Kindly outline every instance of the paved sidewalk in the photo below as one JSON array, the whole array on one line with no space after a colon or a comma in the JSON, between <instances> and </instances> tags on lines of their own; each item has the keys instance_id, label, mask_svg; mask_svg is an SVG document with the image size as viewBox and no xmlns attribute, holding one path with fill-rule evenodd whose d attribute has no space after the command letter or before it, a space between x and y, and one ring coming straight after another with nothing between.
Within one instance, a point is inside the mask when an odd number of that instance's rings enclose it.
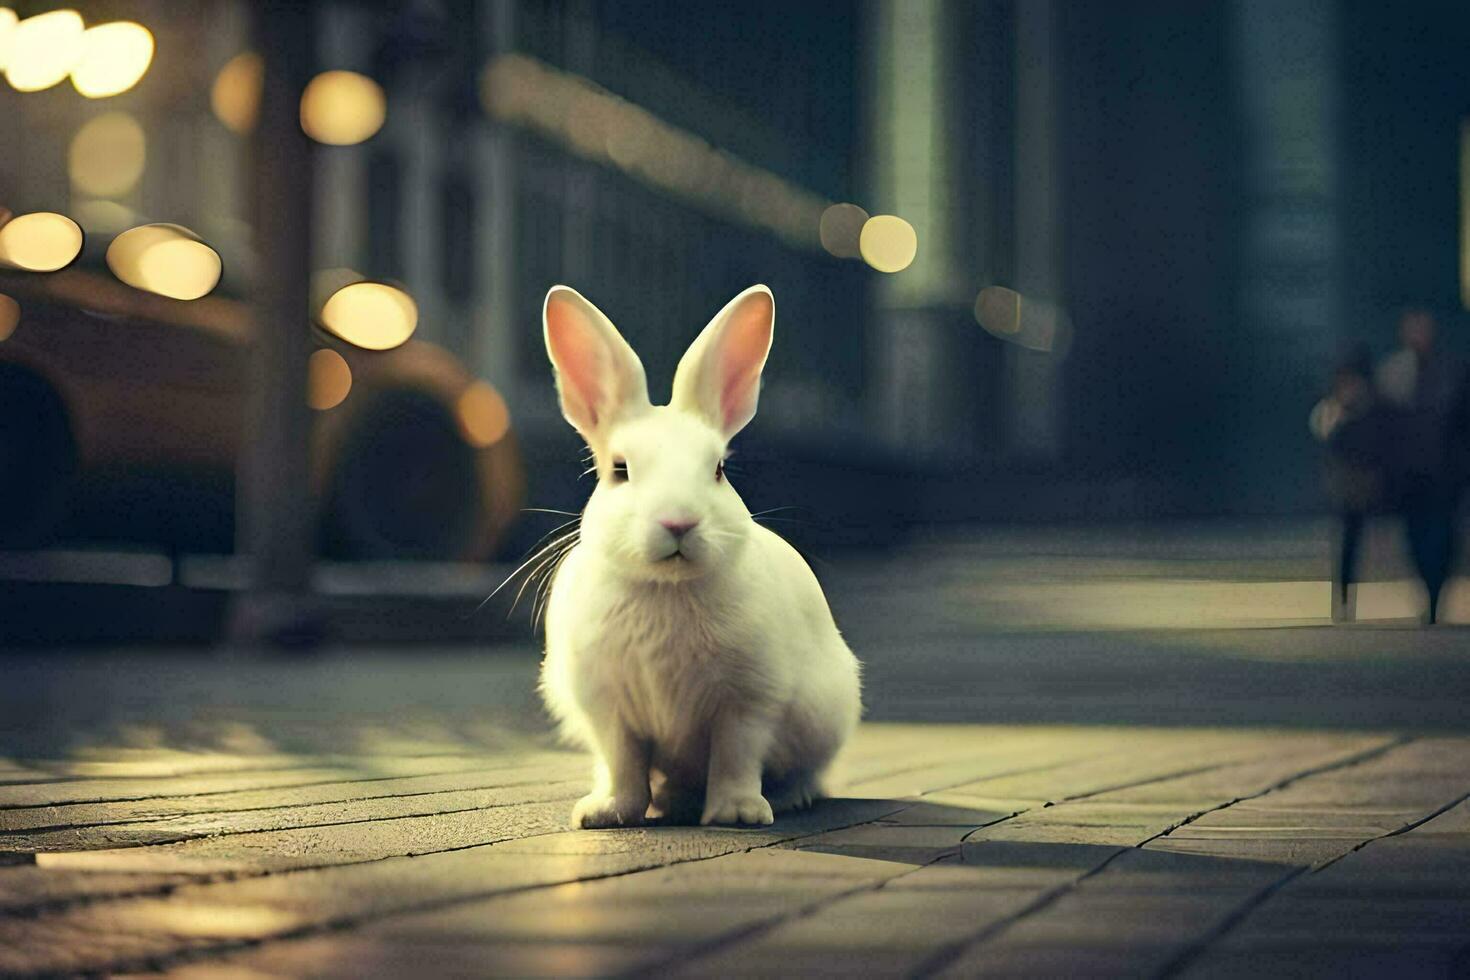
<instances>
[{"instance_id":1,"label":"paved sidewalk","mask_svg":"<svg viewBox=\"0 0 1470 980\"><path fill-rule=\"evenodd\" d=\"M1248 628L1139 628L1138 624L1194 622L1193 608L1235 609L1236 584L1308 581L1319 557L1312 541L1196 535L1156 540L1057 534L945 545L819 567L840 620L864 662L868 721L845 760L841 797L762 829L668 827L569 833L570 805L588 786L588 760L555 746L535 697L536 649L342 649L307 658L246 658L205 651L39 651L0 660L0 975L147 974L249 980L279 976L929 976L1444 977L1470 974L1470 630L1395 622L1349 627L1252 622Z\"/></svg>"},{"instance_id":2,"label":"paved sidewalk","mask_svg":"<svg viewBox=\"0 0 1470 980\"><path fill-rule=\"evenodd\" d=\"M585 788L585 760L532 746L490 754L437 741L378 755L314 756L242 751L100 750L68 763L7 763L0 773L0 973L163 972L176 976L262 976L599 975L646 972L676 976L1273 975L1342 976L1348 969L1398 976L1446 976L1470 967L1470 737L1200 729L868 724L849 755L845 796L765 829L658 828L576 833L563 829L572 800Z\"/></svg>"}]
</instances>

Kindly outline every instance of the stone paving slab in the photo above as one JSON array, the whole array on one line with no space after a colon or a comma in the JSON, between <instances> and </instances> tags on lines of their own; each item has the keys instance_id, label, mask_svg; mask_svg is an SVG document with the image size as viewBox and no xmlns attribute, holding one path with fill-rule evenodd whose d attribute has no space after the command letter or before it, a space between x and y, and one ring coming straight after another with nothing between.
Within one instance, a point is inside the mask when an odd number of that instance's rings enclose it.
<instances>
[{"instance_id":1,"label":"stone paving slab","mask_svg":"<svg viewBox=\"0 0 1470 980\"><path fill-rule=\"evenodd\" d=\"M1237 729L947 725L866 725L851 748L846 795L766 828L653 827L601 832L565 830L571 800L586 787L586 759L533 746L519 750L322 758L236 757L237 773L213 757L192 771L176 753L151 766L143 752L111 761L136 767L127 778L92 766L49 781L0 785L13 794L0 835L0 974L163 972L175 976L683 976L1288 975L1329 963L1341 974L1381 965L1445 976L1470 944L1470 737ZM66 763L20 759L10 774L63 773Z\"/></svg>"},{"instance_id":2,"label":"stone paving slab","mask_svg":"<svg viewBox=\"0 0 1470 980\"><path fill-rule=\"evenodd\" d=\"M287 977L310 977L322 980L379 980L408 977L496 978L554 977L587 978L610 976L635 968L647 958L646 947L582 942L468 943L458 940L435 943L336 935L274 944L249 954L248 965L208 961L185 964L170 969L167 975L178 980L264 980ZM154 978L157 973L127 975Z\"/></svg>"},{"instance_id":3,"label":"stone paving slab","mask_svg":"<svg viewBox=\"0 0 1470 980\"><path fill-rule=\"evenodd\" d=\"M1464 977L1470 970L1464 947L1453 944L1416 944L1397 940L1388 944L1315 940L1310 943L1242 943L1227 941L1205 962L1189 970L1187 976L1194 980L1247 977L1287 977L1305 980L1340 980L1345 977L1388 978L1395 980L1436 980Z\"/></svg>"},{"instance_id":4,"label":"stone paving slab","mask_svg":"<svg viewBox=\"0 0 1470 980\"><path fill-rule=\"evenodd\" d=\"M64 861L55 855L61 851L100 851L118 847L179 843L198 838L216 838L222 835L340 826L402 818L466 813L539 802L565 802L574 800L586 789L584 780L525 783L513 786L370 797L327 804L283 805L78 828L60 828L11 834L6 846L17 852L47 852L52 866L63 866ZM105 862L114 860L112 855L98 855ZM78 866L86 866L86 859L78 859Z\"/></svg>"},{"instance_id":5,"label":"stone paving slab","mask_svg":"<svg viewBox=\"0 0 1470 980\"><path fill-rule=\"evenodd\" d=\"M426 766L426 774L407 776L369 776L344 770L308 770L291 773L289 778L258 789L208 791L133 799L112 799L89 803L27 805L0 809L0 832L88 827L191 817L203 814L283 809L289 807L500 787L585 777L586 761L566 753L546 757L533 764L497 768L487 760L458 759L444 763L451 767L439 773Z\"/></svg>"},{"instance_id":6,"label":"stone paving slab","mask_svg":"<svg viewBox=\"0 0 1470 980\"><path fill-rule=\"evenodd\" d=\"M1214 807L1232 805L1236 797L1210 800L1200 807L1198 791L1176 786L1176 797L1193 802L1146 808L1152 818L1141 823L1079 819L1072 812L1107 807L1111 793L1126 793L1134 786L1125 784L1040 808L976 829L959 846L959 868L941 862L910 874L899 873L879 891L842 898L808 916L775 926L759 937L716 953L707 967L708 976L740 971L752 949L776 963L785 955L802 959L814 948L838 949L841 935L851 933L859 945L881 949L885 958L897 962L901 951L908 951L900 972L921 975L936 972L964 976L988 970L990 946L1020 923L1049 922L1060 913L1058 924L1043 931L1053 945L1068 933L1067 905L1054 912L1058 900L1118 859ZM1305 752L1286 745L1256 741L1256 762L1270 747L1267 786L1253 792L1264 793L1307 772L1347 764L1393 744L1390 740L1348 739L1330 747L1317 742ZM1167 767L1176 759L1170 752L1141 753L1153 763L1132 769L1135 784L1187 783L1221 766L1195 766L1179 772ZM1174 941L1178 946L1230 913L1231 906L1217 898L1190 930L1176 930ZM903 889L904 880L947 876L945 903L936 902L917 888ZM1169 948L1144 933L1139 938L1152 948L1159 963L1169 962ZM1224 754L1222 765L1249 755L1238 742ZM1131 923L1125 919L1103 929L1108 936L1127 934ZM919 898L912 905L894 898L906 891ZM1262 775L1259 764L1246 770L1258 780ZM1250 892L1239 887L1233 897L1244 899ZM1084 914L1092 922L1095 908Z\"/></svg>"}]
</instances>

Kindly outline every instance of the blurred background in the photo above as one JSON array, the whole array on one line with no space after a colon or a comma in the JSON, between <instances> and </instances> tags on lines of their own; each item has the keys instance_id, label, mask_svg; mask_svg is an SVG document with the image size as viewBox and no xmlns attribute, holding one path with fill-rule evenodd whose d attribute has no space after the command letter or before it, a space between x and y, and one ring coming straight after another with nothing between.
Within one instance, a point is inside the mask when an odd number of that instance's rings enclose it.
<instances>
[{"instance_id":1,"label":"blurred background","mask_svg":"<svg viewBox=\"0 0 1470 980\"><path fill-rule=\"evenodd\" d=\"M757 420L737 441L732 477L749 505L810 554L848 624L922 613L965 628L1226 626L1326 621L1334 525L1308 417L1342 352L1357 343L1387 355L1406 306L1433 311L1445 359L1465 352L1470 269L1470 12L1462 2L1395 6L1361 0L883 0L814 4L648 0L412 0L398 3L103 0L74 6L7 0L0 17L0 560L0 647L112 642L529 640L528 601L507 618L520 578L480 608L543 536L586 500L579 439L560 417L540 336L540 304L550 284L570 283L605 310L643 357L658 401L687 342L734 293L767 282L778 298L778 330ZM1392 515L1370 522L1358 617L1412 620L1421 604ZM883 605L901 587L933 605Z\"/></svg>"}]
</instances>

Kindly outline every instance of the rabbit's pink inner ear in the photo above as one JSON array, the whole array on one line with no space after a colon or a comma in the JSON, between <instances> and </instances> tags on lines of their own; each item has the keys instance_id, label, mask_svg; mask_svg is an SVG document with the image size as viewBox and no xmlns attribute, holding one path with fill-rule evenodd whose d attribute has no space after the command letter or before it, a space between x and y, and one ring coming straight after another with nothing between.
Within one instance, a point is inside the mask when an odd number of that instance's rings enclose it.
<instances>
[{"instance_id":1,"label":"rabbit's pink inner ear","mask_svg":"<svg viewBox=\"0 0 1470 980\"><path fill-rule=\"evenodd\" d=\"M742 429L756 413L761 372L770 349L773 327L774 305L769 292L752 292L733 310L718 339L715 354L715 374L719 395L718 408L722 427L728 437Z\"/></svg>"},{"instance_id":2,"label":"rabbit's pink inner ear","mask_svg":"<svg viewBox=\"0 0 1470 980\"><path fill-rule=\"evenodd\" d=\"M547 300L545 315L548 350L557 373L563 411L571 423L585 435L597 426L601 410L607 397L608 361L602 340L586 312L570 296L554 295Z\"/></svg>"}]
</instances>

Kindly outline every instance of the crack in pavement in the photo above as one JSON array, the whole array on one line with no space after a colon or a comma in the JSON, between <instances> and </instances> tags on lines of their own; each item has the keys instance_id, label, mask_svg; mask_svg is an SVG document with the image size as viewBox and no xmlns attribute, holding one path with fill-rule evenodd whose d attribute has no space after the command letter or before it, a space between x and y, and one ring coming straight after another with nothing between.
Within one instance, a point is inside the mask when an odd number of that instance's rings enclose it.
<instances>
[{"instance_id":1,"label":"crack in pavement","mask_svg":"<svg viewBox=\"0 0 1470 980\"><path fill-rule=\"evenodd\" d=\"M1197 812L1132 846L1122 846L1088 870L1074 878L1042 893L1037 899L1011 914L996 920L966 938L943 946L924 960L910 976L917 979L931 976L955 962L968 951L987 942L1016 923L1046 908L1074 890L1083 882L1102 871L1121 855L1139 849L1209 814L1283 789L1305 778L1354 766L1374 759L1414 741L1411 736L1400 736L1387 740L1384 744L1360 751L1342 759L1307 769L1272 784L1258 792L1242 796Z\"/></svg>"},{"instance_id":2,"label":"crack in pavement","mask_svg":"<svg viewBox=\"0 0 1470 980\"><path fill-rule=\"evenodd\" d=\"M43 826L14 831L0 831L0 846L5 845L7 839L24 841L28 837L41 834L104 828L131 827L147 827L206 818L218 818L251 813L298 810L312 807L343 806L358 803L396 799L411 800L416 798L461 793L483 792L537 785L553 786L578 780L557 780L534 779L511 782L394 794L382 794L323 801L234 808L226 810L193 812L154 818ZM122 842L111 845L108 849L137 846L158 846L202 838L282 831L369 821L351 820L332 823L316 823L208 833L188 833L178 837L132 843ZM467 808L456 810L432 811L420 814L404 814L371 819L386 820L464 812L477 808ZM546 801L540 800L524 800L501 804L492 804L483 808Z\"/></svg>"},{"instance_id":3,"label":"crack in pavement","mask_svg":"<svg viewBox=\"0 0 1470 980\"><path fill-rule=\"evenodd\" d=\"M493 888L483 892L421 902L377 913L326 919L266 935L240 939L229 939L155 955L111 961L105 965L75 969L8 974L15 977L36 980L46 977L160 971L175 965L222 956L245 949L354 928L361 925L393 917L428 912L497 897L553 888L568 884L620 877L770 848L827 833L875 823L907 808L895 804L895 808L878 815L764 843L696 857L666 860L656 864L527 885ZM526 840L561 832L550 832L431 852L446 853L478 847L488 847L514 840ZM189 882L174 885L170 890L196 886L205 887L219 882ZM266 876L267 873L230 876L225 881ZM326 867L343 867L348 865L331 865Z\"/></svg>"},{"instance_id":4,"label":"crack in pavement","mask_svg":"<svg viewBox=\"0 0 1470 980\"><path fill-rule=\"evenodd\" d=\"M1313 866L1299 866L1253 894L1209 931L1189 945L1160 969L1158 978L1176 977L1292 882L1308 874L1315 874L1378 841L1405 834L1439 816L1470 798L1470 793L1465 793L1424 816L1391 831L1368 838Z\"/></svg>"},{"instance_id":5,"label":"crack in pavement","mask_svg":"<svg viewBox=\"0 0 1470 980\"><path fill-rule=\"evenodd\" d=\"M117 803L132 803L167 800L181 800L230 794L313 788L321 786L452 775L476 772L489 772L522 767L525 762L506 765L484 766L434 772L330 779L307 782L196 791L155 793L138 796L89 798L46 803L0 804L0 811L7 812L79 806L96 806ZM129 777L105 777L109 779L165 779L262 773L293 772L342 768L344 775L349 771L342 767L328 764L316 766L305 765L274 768L231 770L219 770L179 777L173 775ZM49 785L60 783L98 781L100 777L77 777L58 780L12 784L8 786Z\"/></svg>"},{"instance_id":6,"label":"crack in pavement","mask_svg":"<svg viewBox=\"0 0 1470 980\"><path fill-rule=\"evenodd\" d=\"M818 899L787 916L778 916L745 926L721 936L691 950L680 950L678 954L651 964L645 964L625 974L630 977L650 970L655 971L678 963L685 965L766 933L786 923L809 917L856 895L878 891L893 882L960 853L961 846L974 834L1027 813L1053 806L1051 801L1042 806L1018 810L978 825L965 833L958 844L920 865L874 883L867 883ZM1152 776L1063 798L1060 802L1084 799L1107 792L1146 785L1220 768L1224 763ZM978 781L971 778L955 783L928 790L912 799L914 806L924 802L924 797ZM1030 767L1000 776L1046 770L1057 763L1051 763L1042 766Z\"/></svg>"}]
</instances>

